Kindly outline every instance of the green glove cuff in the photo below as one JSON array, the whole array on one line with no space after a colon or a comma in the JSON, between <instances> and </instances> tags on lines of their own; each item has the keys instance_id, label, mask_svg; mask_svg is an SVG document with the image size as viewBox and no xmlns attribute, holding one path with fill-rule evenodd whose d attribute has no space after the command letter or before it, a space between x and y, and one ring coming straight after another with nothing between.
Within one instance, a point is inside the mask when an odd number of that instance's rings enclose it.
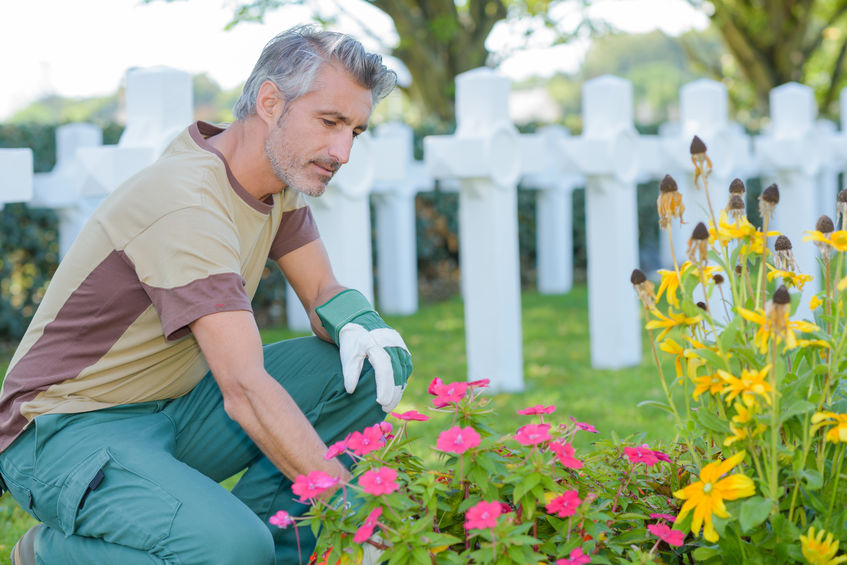
<instances>
[{"instance_id":1,"label":"green glove cuff","mask_svg":"<svg viewBox=\"0 0 847 565\"><path fill-rule=\"evenodd\" d=\"M358 291L354 289L348 289L339 293L322 305L318 306L315 310L323 326L337 345L338 341L338 334L341 328L359 315L372 312L376 314L368 300Z\"/></svg>"}]
</instances>

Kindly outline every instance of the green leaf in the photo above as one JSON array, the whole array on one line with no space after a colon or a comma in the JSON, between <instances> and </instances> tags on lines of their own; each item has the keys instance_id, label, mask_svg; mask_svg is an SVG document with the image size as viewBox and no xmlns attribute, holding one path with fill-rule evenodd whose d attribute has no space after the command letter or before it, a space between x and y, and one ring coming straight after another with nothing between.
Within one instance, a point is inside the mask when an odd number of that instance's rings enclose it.
<instances>
[{"instance_id":1,"label":"green leaf","mask_svg":"<svg viewBox=\"0 0 847 565\"><path fill-rule=\"evenodd\" d=\"M714 432L725 435L730 433L729 425L727 421L723 420L717 416L705 409L701 409L693 412L693 417L702 427Z\"/></svg>"},{"instance_id":2,"label":"green leaf","mask_svg":"<svg viewBox=\"0 0 847 565\"><path fill-rule=\"evenodd\" d=\"M712 367L717 368L725 368L726 363L717 352L707 349L697 349L696 351L697 355L708 362Z\"/></svg>"},{"instance_id":3,"label":"green leaf","mask_svg":"<svg viewBox=\"0 0 847 565\"><path fill-rule=\"evenodd\" d=\"M797 475L801 478L809 490L817 490L821 488L823 484L823 478L820 472L813 469L801 469Z\"/></svg>"},{"instance_id":4,"label":"green leaf","mask_svg":"<svg viewBox=\"0 0 847 565\"><path fill-rule=\"evenodd\" d=\"M815 405L812 403L804 399L796 399L780 410L780 422L784 422L795 415L808 413L815 409Z\"/></svg>"},{"instance_id":5,"label":"green leaf","mask_svg":"<svg viewBox=\"0 0 847 565\"><path fill-rule=\"evenodd\" d=\"M755 496L742 502L739 518L739 522L742 533L747 533L764 522L770 514L774 504L773 500L757 496Z\"/></svg>"},{"instance_id":6,"label":"green leaf","mask_svg":"<svg viewBox=\"0 0 847 565\"><path fill-rule=\"evenodd\" d=\"M703 546L695 549L691 554L695 561L698 562L705 561L714 557L718 555L718 552L716 548Z\"/></svg>"},{"instance_id":7,"label":"green leaf","mask_svg":"<svg viewBox=\"0 0 847 565\"><path fill-rule=\"evenodd\" d=\"M654 400L645 400L638 403L636 407L652 406L663 410L669 413L673 413L671 409L667 402L663 402Z\"/></svg>"}]
</instances>

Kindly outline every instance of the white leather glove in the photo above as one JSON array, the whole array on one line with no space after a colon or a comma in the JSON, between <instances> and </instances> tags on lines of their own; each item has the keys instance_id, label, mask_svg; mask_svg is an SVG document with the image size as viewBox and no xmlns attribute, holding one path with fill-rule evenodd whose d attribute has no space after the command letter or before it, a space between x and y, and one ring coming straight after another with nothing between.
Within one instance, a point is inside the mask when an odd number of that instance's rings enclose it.
<instances>
[{"instance_id":1,"label":"white leather glove","mask_svg":"<svg viewBox=\"0 0 847 565\"><path fill-rule=\"evenodd\" d=\"M381 558L383 551L368 543L362 543L363 553L361 565L377 565L382 563ZM381 543L382 541L379 535L373 535L372 538L376 541Z\"/></svg>"},{"instance_id":2,"label":"white leather glove","mask_svg":"<svg viewBox=\"0 0 847 565\"><path fill-rule=\"evenodd\" d=\"M361 293L354 290L345 290L315 309L324 327L339 346L339 351L345 388L347 392L352 394L358 385L365 358L373 366L376 388L376 400L387 414L395 409L401 398L412 369L411 355L401 336L384 322Z\"/></svg>"},{"instance_id":3,"label":"white leather glove","mask_svg":"<svg viewBox=\"0 0 847 565\"><path fill-rule=\"evenodd\" d=\"M389 327L368 330L359 324L351 322L342 327L339 333L339 345L345 389L352 394L355 390L359 380L365 358L369 361L374 371L376 386L376 399L386 413L395 409L402 396L408 375L411 371L410 355L401 335Z\"/></svg>"}]
</instances>

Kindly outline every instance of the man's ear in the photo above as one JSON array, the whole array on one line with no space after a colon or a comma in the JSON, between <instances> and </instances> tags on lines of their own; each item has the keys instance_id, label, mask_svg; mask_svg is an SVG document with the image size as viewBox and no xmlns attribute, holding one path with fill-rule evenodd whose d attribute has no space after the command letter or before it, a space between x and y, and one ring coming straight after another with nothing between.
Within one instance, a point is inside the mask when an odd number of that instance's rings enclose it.
<instances>
[{"instance_id":1,"label":"man's ear","mask_svg":"<svg viewBox=\"0 0 847 565\"><path fill-rule=\"evenodd\" d=\"M257 95L256 108L256 113L258 117L270 125L275 123L282 114L285 104L278 87L271 80L266 80L260 87Z\"/></svg>"}]
</instances>

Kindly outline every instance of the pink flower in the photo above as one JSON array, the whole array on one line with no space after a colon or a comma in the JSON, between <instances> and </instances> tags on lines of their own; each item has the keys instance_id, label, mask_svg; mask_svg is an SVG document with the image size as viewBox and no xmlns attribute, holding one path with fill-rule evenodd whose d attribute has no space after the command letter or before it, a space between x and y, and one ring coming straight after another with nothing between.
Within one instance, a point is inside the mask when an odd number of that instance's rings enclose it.
<instances>
[{"instance_id":1,"label":"pink flower","mask_svg":"<svg viewBox=\"0 0 847 565\"><path fill-rule=\"evenodd\" d=\"M584 463L574 457L575 450L570 443L562 444L558 442L550 442L549 447L556 455L558 459L566 468L575 469L579 469L583 467Z\"/></svg>"},{"instance_id":2,"label":"pink flower","mask_svg":"<svg viewBox=\"0 0 847 565\"><path fill-rule=\"evenodd\" d=\"M556 561L556 565L582 565L590 563L590 559L583 551L579 546L570 552L569 558L564 559L560 559Z\"/></svg>"},{"instance_id":3,"label":"pink flower","mask_svg":"<svg viewBox=\"0 0 847 565\"><path fill-rule=\"evenodd\" d=\"M685 535L684 532L678 530L674 530L664 524L651 524L646 527L651 533L672 546L682 546Z\"/></svg>"},{"instance_id":4,"label":"pink flower","mask_svg":"<svg viewBox=\"0 0 847 565\"><path fill-rule=\"evenodd\" d=\"M357 530L354 536L353 541L360 544L370 538L378 522L378 519L382 513L382 507L377 507L372 510L361 527Z\"/></svg>"},{"instance_id":5,"label":"pink flower","mask_svg":"<svg viewBox=\"0 0 847 565\"><path fill-rule=\"evenodd\" d=\"M497 518L501 513L502 509L499 501L489 502L482 501L467 510L465 526L467 530L493 528L497 525Z\"/></svg>"},{"instance_id":6,"label":"pink flower","mask_svg":"<svg viewBox=\"0 0 847 565\"><path fill-rule=\"evenodd\" d=\"M651 519L666 520L672 522L674 522L676 518L674 515L659 513L653 513L649 515Z\"/></svg>"},{"instance_id":7,"label":"pink flower","mask_svg":"<svg viewBox=\"0 0 847 565\"><path fill-rule=\"evenodd\" d=\"M439 388L444 386L443 381L439 377L435 377L431 382L427 390L428 393L437 397L440 393L436 392Z\"/></svg>"},{"instance_id":8,"label":"pink flower","mask_svg":"<svg viewBox=\"0 0 847 565\"><path fill-rule=\"evenodd\" d=\"M571 419L579 430L587 431L591 433L599 433L594 426L586 423L578 422L575 418L571 417Z\"/></svg>"},{"instance_id":9,"label":"pink flower","mask_svg":"<svg viewBox=\"0 0 847 565\"><path fill-rule=\"evenodd\" d=\"M517 413L521 415L537 415L550 414L555 411L555 405L545 406L539 404L534 406L526 408L522 410L518 410Z\"/></svg>"},{"instance_id":10,"label":"pink flower","mask_svg":"<svg viewBox=\"0 0 847 565\"><path fill-rule=\"evenodd\" d=\"M472 388L475 387L483 388L487 388L490 384L490 379L485 378L487 379L481 379L468 382L468 386Z\"/></svg>"},{"instance_id":11,"label":"pink flower","mask_svg":"<svg viewBox=\"0 0 847 565\"><path fill-rule=\"evenodd\" d=\"M386 439L391 440L394 436L392 435L393 429L393 425L389 422L383 421L378 424L381 431Z\"/></svg>"},{"instance_id":12,"label":"pink flower","mask_svg":"<svg viewBox=\"0 0 847 565\"><path fill-rule=\"evenodd\" d=\"M440 408L452 403L457 403L465 396L468 386L468 382L454 382L447 384L440 384L433 387L431 384L431 389L435 391L436 397L433 401L435 407Z\"/></svg>"},{"instance_id":13,"label":"pink flower","mask_svg":"<svg viewBox=\"0 0 847 565\"><path fill-rule=\"evenodd\" d=\"M382 431L378 425L374 425L363 430L363 432L354 431L347 440L347 446L356 456L362 456L372 451L379 449L385 445L385 442Z\"/></svg>"},{"instance_id":14,"label":"pink flower","mask_svg":"<svg viewBox=\"0 0 847 565\"><path fill-rule=\"evenodd\" d=\"M333 445L329 447L327 452L324 457L324 459L328 460L333 458L345 452L347 448L347 444L346 440L342 440L333 444Z\"/></svg>"},{"instance_id":15,"label":"pink flower","mask_svg":"<svg viewBox=\"0 0 847 565\"><path fill-rule=\"evenodd\" d=\"M280 510L273 516L269 518L269 523L278 527L284 529L294 524L294 521L290 514L283 510Z\"/></svg>"},{"instance_id":16,"label":"pink flower","mask_svg":"<svg viewBox=\"0 0 847 565\"><path fill-rule=\"evenodd\" d=\"M470 426L463 428L456 426L448 430L441 432L438 438L436 446L439 450L452 453L461 454L471 448L475 447L480 444L481 439L478 433Z\"/></svg>"},{"instance_id":17,"label":"pink flower","mask_svg":"<svg viewBox=\"0 0 847 565\"><path fill-rule=\"evenodd\" d=\"M392 412L391 414L397 418L401 420L408 421L428 421L429 417L414 410L411 410L401 413Z\"/></svg>"},{"instance_id":18,"label":"pink flower","mask_svg":"<svg viewBox=\"0 0 847 565\"><path fill-rule=\"evenodd\" d=\"M330 475L323 471L313 471L305 475L298 475L292 487L293 493L300 496L300 501L304 502L315 497L334 485L338 483L339 479Z\"/></svg>"},{"instance_id":19,"label":"pink flower","mask_svg":"<svg viewBox=\"0 0 847 565\"><path fill-rule=\"evenodd\" d=\"M624 448L624 452L625 454L633 464L644 463L647 467L655 465L658 461L658 459L653 451L649 449L645 443L644 445L633 448L629 447Z\"/></svg>"},{"instance_id":20,"label":"pink flower","mask_svg":"<svg viewBox=\"0 0 847 565\"><path fill-rule=\"evenodd\" d=\"M514 437L517 441L523 445L534 445L548 441L552 439L549 432L550 424L529 424L519 428Z\"/></svg>"},{"instance_id":21,"label":"pink flower","mask_svg":"<svg viewBox=\"0 0 847 565\"><path fill-rule=\"evenodd\" d=\"M653 453L656 458L660 461L667 462L672 462L672 461L668 455L660 451L654 450L653 449Z\"/></svg>"},{"instance_id":22,"label":"pink flower","mask_svg":"<svg viewBox=\"0 0 847 565\"><path fill-rule=\"evenodd\" d=\"M378 469L374 469L364 472L358 481L366 493L376 496L383 494L389 494L398 489L398 484L396 483L397 471L389 467L383 466Z\"/></svg>"},{"instance_id":23,"label":"pink flower","mask_svg":"<svg viewBox=\"0 0 847 565\"><path fill-rule=\"evenodd\" d=\"M578 493L576 490L566 491L566 492L551 500L546 506L546 511L550 514L555 514L560 517L568 517L574 515L582 500L578 497Z\"/></svg>"}]
</instances>

